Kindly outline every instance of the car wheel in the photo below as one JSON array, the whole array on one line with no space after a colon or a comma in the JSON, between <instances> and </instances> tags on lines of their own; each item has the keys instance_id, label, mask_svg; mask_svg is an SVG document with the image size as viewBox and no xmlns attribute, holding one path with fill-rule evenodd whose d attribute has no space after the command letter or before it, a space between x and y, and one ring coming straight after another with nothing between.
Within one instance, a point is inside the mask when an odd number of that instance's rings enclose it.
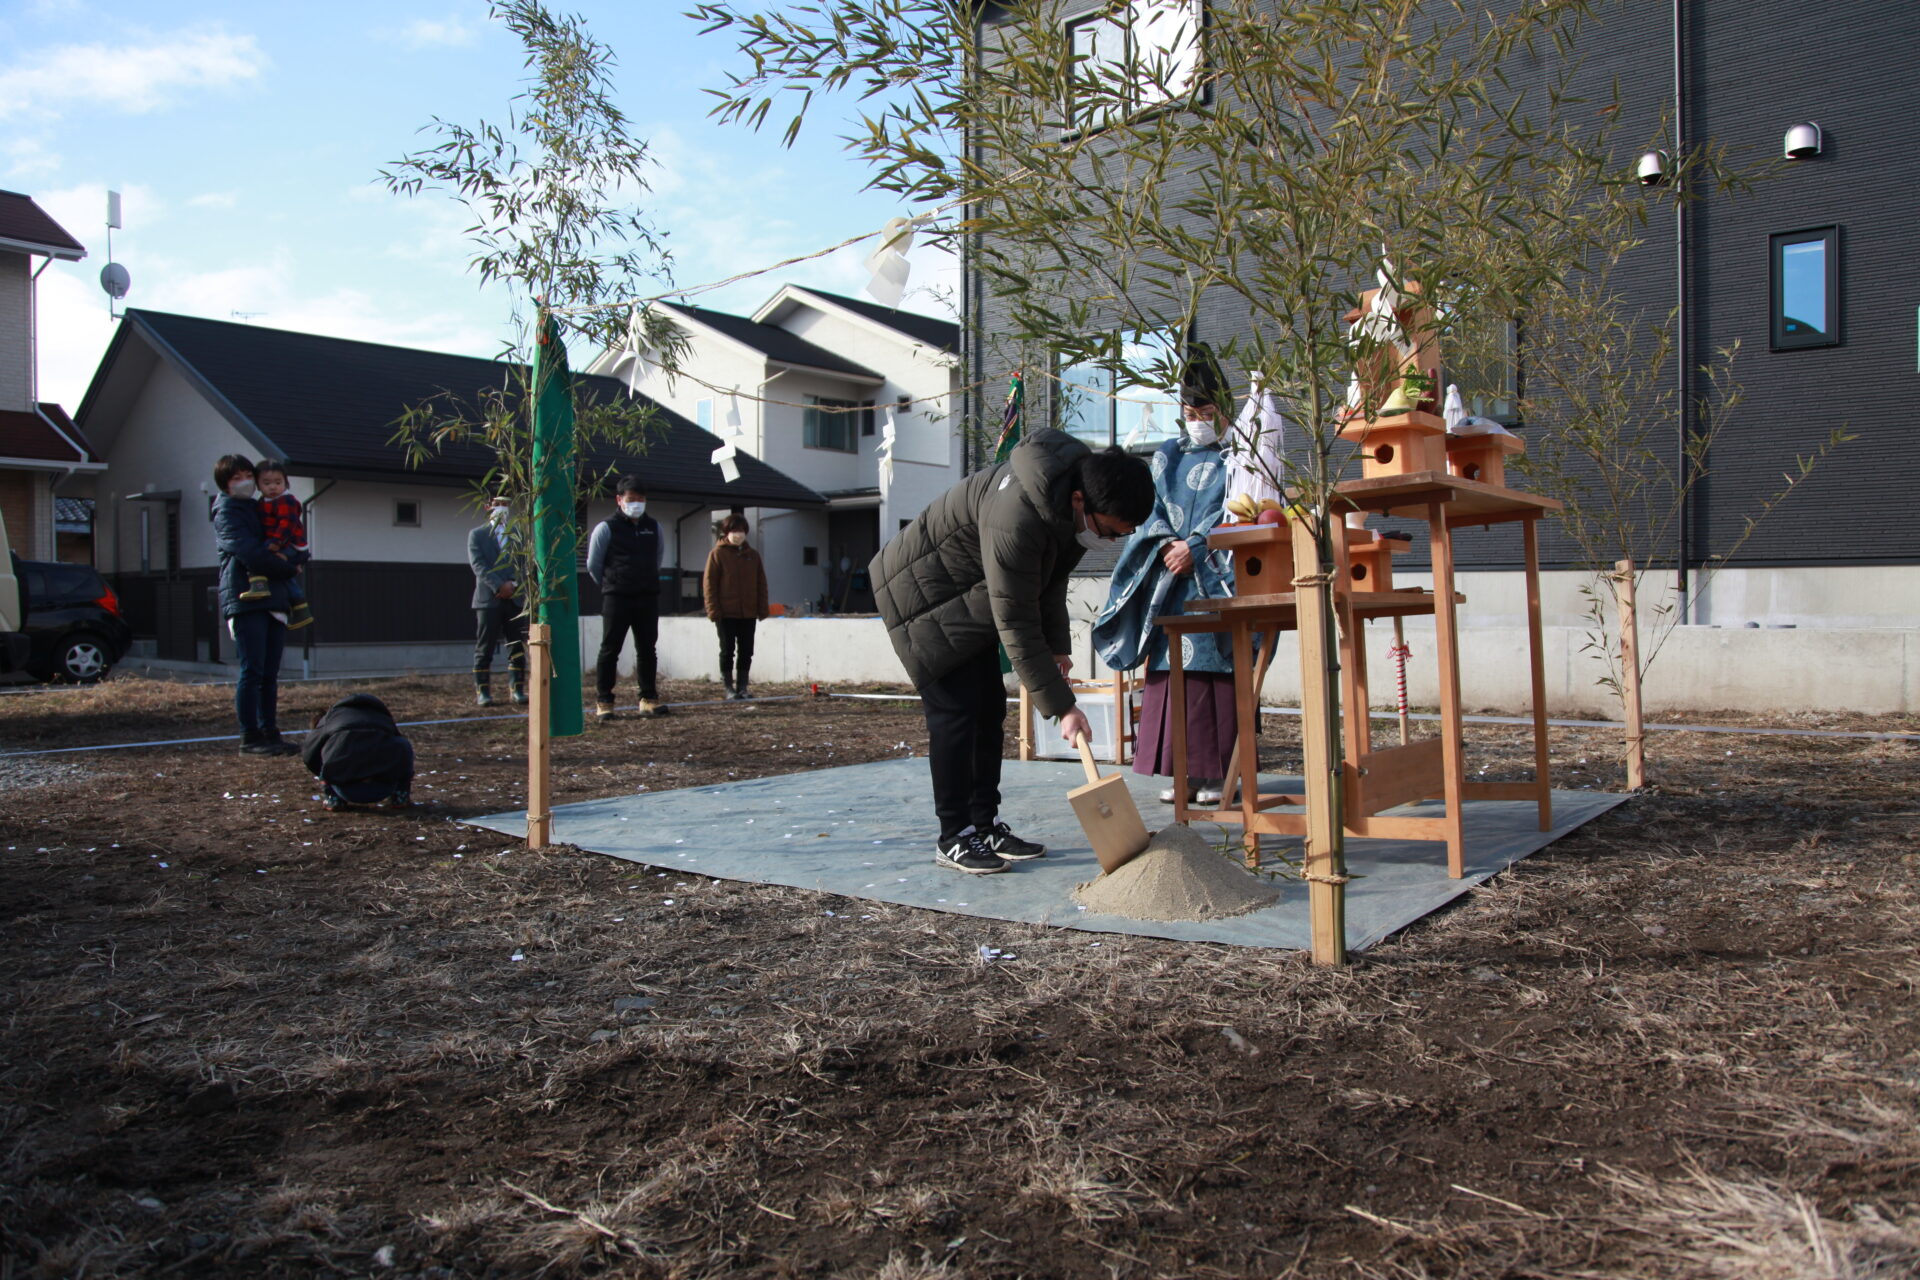
<instances>
[{"instance_id":1,"label":"car wheel","mask_svg":"<svg viewBox=\"0 0 1920 1280\"><path fill-rule=\"evenodd\" d=\"M55 674L60 679L82 684L93 683L105 677L111 669L113 658L106 642L92 633L81 633L65 639L59 647Z\"/></svg>"}]
</instances>

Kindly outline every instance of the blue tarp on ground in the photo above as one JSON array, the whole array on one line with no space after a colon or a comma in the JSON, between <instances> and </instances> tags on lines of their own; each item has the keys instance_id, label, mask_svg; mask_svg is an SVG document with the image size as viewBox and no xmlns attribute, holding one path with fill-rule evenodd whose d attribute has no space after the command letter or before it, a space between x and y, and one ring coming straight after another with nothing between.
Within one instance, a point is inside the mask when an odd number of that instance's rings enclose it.
<instances>
[{"instance_id":1,"label":"blue tarp on ground","mask_svg":"<svg viewBox=\"0 0 1920 1280\"><path fill-rule=\"evenodd\" d=\"M926 760L908 758L687 789L627 795L555 807L553 839L599 853L688 874L789 886L949 912L1087 930L1264 947L1307 949L1310 943L1305 884L1279 879L1282 895L1274 905L1243 916L1208 922L1141 921L1082 910L1072 900L1073 887L1098 875L1099 867L1065 798L1085 778L1078 762L1006 762L1001 816L1018 834L1047 843L1053 854L996 876L968 876L933 864L932 796ZM1444 845L1391 840L1348 840L1348 919L1349 949L1361 950L1437 909L1484 880L1627 799L1619 794L1556 790L1553 832L1539 832L1535 807L1527 802L1473 802L1466 807L1466 878L1454 881L1446 876ZM1171 809L1155 799L1162 781L1125 773L1150 831L1171 821ZM523 811L472 819L473 825L524 838ZM1203 822L1197 829L1237 846L1237 833ZM1298 844L1269 837L1270 850Z\"/></svg>"}]
</instances>

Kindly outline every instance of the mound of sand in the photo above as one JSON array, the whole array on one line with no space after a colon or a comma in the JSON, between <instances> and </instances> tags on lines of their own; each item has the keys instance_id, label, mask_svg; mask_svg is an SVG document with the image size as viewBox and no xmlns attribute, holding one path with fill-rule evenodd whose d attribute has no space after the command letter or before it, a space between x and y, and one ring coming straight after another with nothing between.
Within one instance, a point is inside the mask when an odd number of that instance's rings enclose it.
<instances>
[{"instance_id":1,"label":"mound of sand","mask_svg":"<svg viewBox=\"0 0 1920 1280\"><path fill-rule=\"evenodd\" d=\"M1238 915L1272 904L1280 892L1210 846L1204 837L1187 826L1173 825L1154 835L1145 851L1115 871L1075 888L1074 898L1090 910L1138 919L1170 921L1202 921Z\"/></svg>"}]
</instances>

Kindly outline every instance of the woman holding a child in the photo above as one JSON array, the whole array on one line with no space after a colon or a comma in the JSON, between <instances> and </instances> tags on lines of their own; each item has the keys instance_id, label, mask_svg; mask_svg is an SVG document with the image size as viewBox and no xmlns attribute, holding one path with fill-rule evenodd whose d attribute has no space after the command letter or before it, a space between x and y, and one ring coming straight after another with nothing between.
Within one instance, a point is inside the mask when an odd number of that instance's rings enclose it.
<instances>
[{"instance_id":1,"label":"woman holding a child","mask_svg":"<svg viewBox=\"0 0 1920 1280\"><path fill-rule=\"evenodd\" d=\"M255 465L244 456L221 456L213 470L217 492L212 515L219 557L219 594L221 611L238 651L240 666L235 688L235 711L242 733L241 753L252 755L291 755L298 750L281 739L277 723L277 681L288 628L289 586L306 554L298 548L270 549L256 497Z\"/></svg>"}]
</instances>

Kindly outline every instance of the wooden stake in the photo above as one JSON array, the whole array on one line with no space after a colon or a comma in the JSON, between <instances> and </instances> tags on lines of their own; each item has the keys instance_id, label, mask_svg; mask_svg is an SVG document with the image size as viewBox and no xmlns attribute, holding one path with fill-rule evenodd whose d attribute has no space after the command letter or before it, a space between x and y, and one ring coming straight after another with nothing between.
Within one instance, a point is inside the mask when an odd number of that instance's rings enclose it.
<instances>
[{"instance_id":1,"label":"wooden stake","mask_svg":"<svg viewBox=\"0 0 1920 1280\"><path fill-rule=\"evenodd\" d=\"M1308 884L1313 963L1334 966L1346 963L1344 915L1346 874L1344 866L1342 796L1335 777L1340 764L1335 747L1339 730L1334 710L1336 691L1328 686L1330 585L1323 574L1318 545L1303 521L1296 521L1291 541L1294 555L1296 602L1301 669L1303 764L1307 821L1304 874Z\"/></svg>"},{"instance_id":2,"label":"wooden stake","mask_svg":"<svg viewBox=\"0 0 1920 1280\"><path fill-rule=\"evenodd\" d=\"M1537 517L1522 520L1525 564L1530 671L1538 819L1540 831L1551 831L1553 827L1543 636L1543 617L1539 571Z\"/></svg>"},{"instance_id":3,"label":"wooden stake","mask_svg":"<svg viewBox=\"0 0 1920 1280\"><path fill-rule=\"evenodd\" d=\"M1621 687L1626 724L1627 748L1626 757L1628 790L1640 790L1646 786L1640 662L1638 648L1635 566L1630 558L1616 562L1614 577L1620 634Z\"/></svg>"},{"instance_id":4,"label":"wooden stake","mask_svg":"<svg viewBox=\"0 0 1920 1280\"><path fill-rule=\"evenodd\" d=\"M527 837L529 849L541 849L551 844L551 763L550 758L551 634L549 624L534 623L529 626L528 655L529 702L528 711L528 740Z\"/></svg>"}]
</instances>

